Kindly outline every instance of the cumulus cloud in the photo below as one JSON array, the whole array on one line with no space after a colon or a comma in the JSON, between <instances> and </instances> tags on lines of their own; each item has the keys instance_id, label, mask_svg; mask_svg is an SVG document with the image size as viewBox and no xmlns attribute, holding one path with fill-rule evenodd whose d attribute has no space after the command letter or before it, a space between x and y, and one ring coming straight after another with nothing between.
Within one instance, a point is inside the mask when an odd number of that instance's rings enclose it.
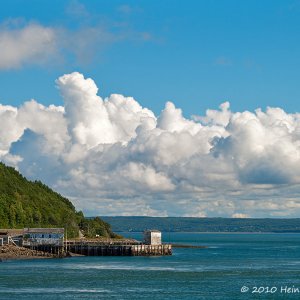
<instances>
[{"instance_id":1,"label":"cumulus cloud","mask_svg":"<svg viewBox=\"0 0 300 300\"><path fill-rule=\"evenodd\" d=\"M0 106L0 160L16 167L29 178L42 180L73 200L77 206L90 214L143 215L226 216L240 217L295 216L300 213L300 201L298 197L300 186L300 115L287 113L279 108L269 108L264 112L259 109L254 112L231 112L229 102L221 104L219 110L208 109L205 116L194 116L190 119L183 117L182 111L171 102L167 102L160 115L156 116L151 110L142 107L134 98L116 94L102 100L96 83L91 79L86 79L82 74L74 72L60 77L56 81L64 102L64 106L45 106L32 99L19 107Z\"/></svg>"}]
</instances>

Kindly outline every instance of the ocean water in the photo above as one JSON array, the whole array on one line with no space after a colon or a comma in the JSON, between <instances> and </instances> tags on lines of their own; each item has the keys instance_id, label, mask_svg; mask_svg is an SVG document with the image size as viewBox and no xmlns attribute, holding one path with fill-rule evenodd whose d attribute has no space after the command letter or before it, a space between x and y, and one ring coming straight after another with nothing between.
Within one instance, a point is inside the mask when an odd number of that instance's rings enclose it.
<instances>
[{"instance_id":1,"label":"ocean water","mask_svg":"<svg viewBox=\"0 0 300 300\"><path fill-rule=\"evenodd\" d=\"M0 299L148 299L290 299L300 299L300 266L300 234L270 234L172 233L164 235L165 241L209 246L205 249L178 248L173 250L173 256L157 257L82 257L62 259L8 261L0 263ZM129 233L130 237L141 238L139 233Z\"/></svg>"}]
</instances>

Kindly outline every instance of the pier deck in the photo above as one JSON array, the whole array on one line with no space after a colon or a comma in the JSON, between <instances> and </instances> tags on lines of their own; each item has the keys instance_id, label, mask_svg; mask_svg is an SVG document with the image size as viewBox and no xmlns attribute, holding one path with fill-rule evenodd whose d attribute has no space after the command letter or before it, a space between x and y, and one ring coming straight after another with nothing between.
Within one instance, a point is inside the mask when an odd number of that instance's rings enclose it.
<instances>
[{"instance_id":1,"label":"pier deck","mask_svg":"<svg viewBox=\"0 0 300 300\"><path fill-rule=\"evenodd\" d=\"M39 245L33 245L27 248L38 251L43 251L58 254L62 256L67 253L72 253L80 255L89 256L157 256L172 255L172 245L168 244L153 245L149 245L138 243L124 244L110 243L106 243L94 241L69 241L64 243L64 247Z\"/></svg>"},{"instance_id":2,"label":"pier deck","mask_svg":"<svg viewBox=\"0 0 300 300\"><path fill-rule=\"evenodd\" d=\"M67 251L72 253L84 255L89 256L153 256L172 255L172 246L168 244L155 245L135 244L107 244L97 243L67 242L66 247Z\"/></svg>"}]
</instances>

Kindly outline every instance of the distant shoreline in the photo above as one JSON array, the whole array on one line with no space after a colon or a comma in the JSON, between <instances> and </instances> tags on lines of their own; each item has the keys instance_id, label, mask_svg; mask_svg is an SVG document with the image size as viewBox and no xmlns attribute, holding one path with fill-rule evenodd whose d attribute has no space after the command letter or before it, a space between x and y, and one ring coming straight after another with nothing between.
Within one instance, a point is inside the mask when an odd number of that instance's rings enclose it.
<instances>
[{"instance_id":1,"label":"distant shoreline","mask_svg":"<svg viewBox=\"0 0 300 300\"><path fill-rule=\"evenodd\" d=\"M164 233L192 233L211 234L300 234L300 230L299 232L258 232L242 232L244 231L238 232L222 232L214 231L210 232L194 231L161 231ZM143 233L143 231L117 231L117 233Z\"/></svg>"},{"instance_id":2,"label":"distant shoreline","mask_svg":"<svg viewBox=\"0 0 300 300\"><path fill-rule=\"evenodd\" d=\"M259 219L254 219L248 218L243 219L233 218L205 218L183 217L137 217L133 216L123 217L116 217L103 216L100 218L112 225L112 230L116 232L141 232L147 229L156 229L165 232L181 232L214 233L293 233L300 233L300 218L286 219L273 219L269 218Z\"/></svg>"}]
</instances>

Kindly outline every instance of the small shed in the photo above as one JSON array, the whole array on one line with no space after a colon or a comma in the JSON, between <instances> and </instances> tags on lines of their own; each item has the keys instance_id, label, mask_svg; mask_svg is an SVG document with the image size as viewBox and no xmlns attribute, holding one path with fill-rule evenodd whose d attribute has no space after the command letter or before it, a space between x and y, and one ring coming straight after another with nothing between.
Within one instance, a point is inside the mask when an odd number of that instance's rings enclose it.
<instances>
[{"instance_id":1,"label":"small shed","mask_svg":"<svg viewBox=\"0 0 300 300\"><path fill-rule=\"evenodd\" d=\"M150 245L161 245L161 232L157 230L146 230L144 233L144 243Z\"/></svg>"},{"instance_id":2,"label":"small shed","mask_svg":"<svg viewBox=\"0 0 300 300\"><path fill-rule=\"evenodd\" d=\"M7 231L0 231L0 246L1 246L5 245L9 243L9 236Z\"/></svg>"},{"instance_id":3,"label":"small shed","mask_svg":"<svg viewBox=\"0 0 300 300\"><path fill-rule=\"evenodd\" d=\"M24 228L23 233L23 246L31 246L48 245L59 246L63 246L64 238L64 228Z\"/></svg>"},{"instance_id":4,"label":"small shed","mask_svg":"<svg viewBox=\"0 0 300 300\"><path fill-rule=\"evenodd\" d=\"M23 230L21 229L0 229L0 246L8 244L11 244L20 245L20 240L22 240Z\"/></svg>"}]
</instances>

